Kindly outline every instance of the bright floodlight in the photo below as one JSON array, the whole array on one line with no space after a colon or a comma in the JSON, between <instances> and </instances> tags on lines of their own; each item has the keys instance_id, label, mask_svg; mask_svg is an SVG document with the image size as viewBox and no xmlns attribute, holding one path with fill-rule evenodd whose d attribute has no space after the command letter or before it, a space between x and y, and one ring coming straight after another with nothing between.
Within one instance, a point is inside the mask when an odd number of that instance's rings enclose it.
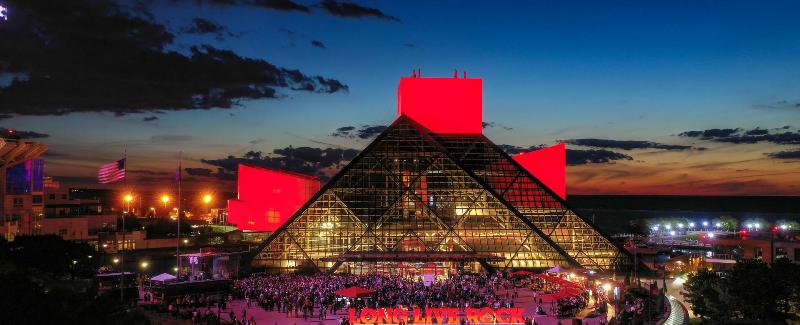
<instances>
[{"instance_id":1,"label":"bright floodlight","mask_svg":"<svg viewBox=\"0 0 800 325\"><path fill-rule=\"evenodd\" d=\"M718 222L714 225L718 228L722 226L723 225L719 222Z\"/></svg>"},{"instance_id":2,"label":"bright floodlight","mask_svg":"<svg viewBox=\"0 0 800 325\"><path fill-rule=\"evenodd\" d=\"M213 198L211 194L205 194L203 197L203 201L205 204L209 204L212 200Z\"/></svg>"},{"instance_id":3,"label":"bright floodlight","mask_svg":"<svg viewBox=\"0 0 800 325\"><path fill-rule=\"evenodd\" d=\"M0 5L0 20L8 20L8 12L6 7Z\"/></svg>"},{"instance_id":4,"label":"bright floodlight","mask_svg":"<svg viewBox=\"0 0 800 325\"><path fill-rule=\"evenodd\" d=\"M695 223L694 222L690 222L689 225L689 227L694 227L695 225Z\"/></svg>"},{"instance_id":5,"label":"bright floodlight","mask_svg":"<svg viewBox=\"0 0 800 325\"><path fill-rule=\"evenodd\" d=\"M683 224L682 223L678 223L677 226L678 228L682 228L683 226Z\"/></svg>"},{"instance_id":6,"label":"bright floodlight","mask_svg":"<svg viewBox=\"0 0 800 325\"><path fill-rule=\"evenodd\" d=\"M708 222L707 221L703 221L702 224L704 226L708 226Z\"/></svg>"},{"instance_id":7,"label":"bright floodlight","mask_svg":"<svg viewBox=\"0 0 800 325\"><path fill-rule=\"evenodd\" d=\"M708 236L708 238L714 238L715 234L714 236L714 233L709 233Z\"/></svg>"},{"instance_id":8,"label":"bright floodlight","mask_svg":"<svg viewBox=\"0 0 800 325\"><path fill-rule=\"evenodd\" d=\"M147 268L149 264L148 262L144 261L140 263L140 266L143 268Z\"/></svg>"},{"instance_id":9,"label":"bright floodlight","mask_svg":"<svg viewBox=\"0 0 800 325\"><path fill-rule=\"evenodd\" d=\"M658 230L658 226L656 224L654 227L653 225L651 229L654 231L657 231Z\"/></svg>"},{"instance_id":10,"label":"bright floodlight","mask_svg":"<svg viewBox=\"0 0 800 325\"><path fill-rule=\"evenodd\" d=\"M124 196L124 200L129 203L133 201L134 197L132 194L128 194Z\"/></svg>"},{"instance_id":11,"label":"bright floodlight","mask_svg":"<svg viewBox=\"0 0 800 325\"><path fill-rule=\"evenodd\" d=\"M166 195L162 195L161 198L162 203L166 204L170 201L170 197Z\"/></svg>"},{"instance_id":12,"label":"bright floodlight","mask_svg":"<svg viewBox=\"0 0 800 325\"><path fill-rule=\"evenodd\" d=\"M756 223L754 224L755 228L759 229L760 228L760 224L758 223Z\"/></svg>"},{"instance_id":13,"label":"bright floodlight","mask_svg":"<svg viewBox=\"0 0 800 325\"><path fill-rule=\"evenodd\" d=\"M783 231L784 230L788 229L788 226L784 224L785 225L780 225L780 227Z\"/></svg>"},{"instance_id":14,"label":"bright floodlight","mask_svg":"<svg viewBox=\"0 0 800 325\"><path fill-rule=\"evenodd\" d=\"M670 228L671 230L671 225L669 224L668 224L664 227L669 230Z\"/></svg>"},{"instance_id":15,"label":"bright floodlight","mask_svg":"<svg viewBox=\"0 0 800 325\"><path fill-rule=\"evenodd\" d=\"M674 236L676 234L675 231L671 231L668 233L672 236Z\"/></svg>"}]
</instances>

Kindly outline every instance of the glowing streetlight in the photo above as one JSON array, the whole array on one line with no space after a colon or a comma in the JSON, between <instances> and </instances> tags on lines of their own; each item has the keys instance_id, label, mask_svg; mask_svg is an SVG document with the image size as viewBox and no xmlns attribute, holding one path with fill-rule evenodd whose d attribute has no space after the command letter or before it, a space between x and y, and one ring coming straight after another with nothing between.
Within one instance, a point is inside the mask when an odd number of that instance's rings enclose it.
<instances>
[{"instance_id":1,"label":"glowing streetlight","mask_svg":"<svg viewBox=\"0 0 800 325\"><path fill-rule=\"evenodd\" d=\"M714 238L715 234L714 236L714 233L708 233L708 238Z\"/></svg>"},{"instance_id":2,"label":"glowing streetlight","mask_svg":"<svg viewBox=\"0 0 800 325\"><path fill-rule=\"evenodd\" d=\"M210 194L205 194L202 198L204 204L210 204L212 202L213 198L214 197Z\"/></svg>"},{"instance_id":3,"label":"glowing streetlight","mask_svg":"<svg viewBox=\"0 0 800 325\"><path fill-rule=\"evenodd\" d=\"M703 221L702 224L704 226L708 226L709 223L707 221Z\"/></svg>"},{"instance_id":4,"label":"glowing streetlight","mask_svg":"<svg viewBox=\"0 0 800 325\"><path fill-rule=\"evenodd\" d=\"M682 223L678 223L677 226L679 228L683 228L684 225Z\"/></svg>"},{"instance_id":5,"label":"glowing streetlight","mask_svg":"<svg viewBox=\"0 0 800 325\"><path fill-rule=\"evenodd\" d=\"M672 229L671 228L671 225L669 224L668 224L664 227L668 230Z\"/></svg>"},{"instance_id":6,"label":"glowing streetlight","mask_svg":"<svg viewBox=\"0 0 800 325\"><path fill-rule=\"evenodd\" d=\"M140 263L141 268L143 268L143 269L148 267L149 265L150 264L146 261L144 261Z\"/></svg>"},{"instance_id":7,"label":"glowing streetlight","mask_svg":"<svg viewBox=\"0 0 800 325\"><path fill-rule=\"evenodd\" d=\"M186 244L188 244L189 240L188 242L188 239L183 239L183 243Z\"/></svg>"},{"instance_id":8,"label":"glowing streetlight","mask_svg":"<svg viewBox=\"0 0 800 325\"><path fill-rule=\"evenodd\" d=\"M675 231L671 231L669 232L670 236L673 236L677 233Z\"/></svg>"},{"instance_id":9,"label":"glowing streetlight","mask_svg":"<svg viewBox=\"0 0 800 325\"><path fill-rule=\"evenodd\" d=\"M119 258L115 258L111 261L115 264L119 263Z\"/></svg>"},{"instance_id":10,"label":"glowing streetlight","mask_svg":"<svg viewBox=\"0 0 800 325\"><path fill-rule=\"evenodd\" d=\"M694 222L690 222L689 225L690 228L694 228L695 224Z\"/></svg>"},{"instance_id":11,"label":"glowing streetlight","mask_svg":"<svg viewBox=\"0 0 800 325\"><path fill-rule=\"evenodd\" d=\"M756 229L760 229L761 225L759 223L755 223L754 225Z\"/></svg>"}]
</instances>

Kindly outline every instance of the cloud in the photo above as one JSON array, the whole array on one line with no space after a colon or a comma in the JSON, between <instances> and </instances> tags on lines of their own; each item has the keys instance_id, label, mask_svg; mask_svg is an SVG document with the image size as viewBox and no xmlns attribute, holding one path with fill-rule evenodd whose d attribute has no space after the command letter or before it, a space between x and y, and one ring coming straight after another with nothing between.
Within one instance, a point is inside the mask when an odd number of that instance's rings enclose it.
<instances>
[{"instance_id":1,"label":"cloud","mask_svg":"<svg viewBox=\"0 0 800 325\"><path fill-rule=\"evenodd\" d=\"M202 162L213 166L221 167L221 172L230 173L235 173L239 164L243 164L292 171L317 176L323 179L327 179L355 157L361 151L354 149L295 147L290 146L273 150L272 155L266 155L259 151L252 151L245 153L242 157L230 156L219 159L203 159Z\"/></svg>"},{"instance_id":2,"label":"cloud","mask_svg":"<svg viewBox=\"0 0 800 325\"><path fill-rule=\"evenodd\" d=\"M619 160L634 160L631 156L613 151L601 149L591 149L587 150L573 149L566 149L566 161L567 165L574 165L595 164L610 163ZM546 147L545 145L525 147L505 144L501 144L497 146L510 155L514 155L526 152L533 151Z\"/></svg>"},{"instance_id":3,"label":"cloud","mask_svg":"<svg viewBox=\"0 0 800 325\"><path fill-rule=\"evenodd\" d=\"M782 100L771 103L765 104L759 104L753 106L757 109L774 110L792 110L800 112L800 100L795 101L785 100Z\"/></svg>"},{"instance_id":4,"label":"cloud","mask_svg":"<svg viewBox=\"0 0 800 325\"><path fill-rule=\"evenodd\" d=\"M727 137L739 132L742 129L738 128L733 129L709 129L702 131L688 131L680 133L679 136L688 137L693 137L705 139L710 139L722 137Z\"/></svg>"},{"instance_id":5,"label":"cloud","mask_svg":"<svg viewBox=\"0 0 800 325\"><path fill-rule=\"evenodd\" d=\"M627 150L638 149L650 149L677 150L683 150L690 149L692 146L675 145L663 144L649 141L627 140L615 140L603 139L586 138L582 139L576 139L564 140L565 143L581 146L599 148L611 148Z\"/></svg>"},{"instance_id":6,"label":"cloud","mask_svg":"<svg viewBox=\"0 0 800 325\"><path fill-rule=\"evenodd\" d=\"M194 0L195 3L215 5L245 6L250 6L281 11L290 12L294 11L306 13L310 13L310 9L309 7L290 0Z\"/></svg>"},{"instance_id":7,"label":"cloud","mask_svg":"<svg viewBox=\"0 0 800 325\"><path fill-rule=\"evenodd\" d=\"M762 142L766 142L785 145L790 144L800 144L800 132L796 131L790 131L791 127L786 127L770 130L757 127L748 131L741 128L731 129L712 129L701 131L688 131L680 133L679 136L697 138L702 140L726 143L741 144L750 144Z\"/></svg>"},{"instance_id":8,"label":"cloud","mask_svg":"<svg viewBox=\"0 0 800 325\"><path fill-rule=\"evenodd\" d=\"M632 156L603 149L591 149L587 150L567 149L566 154L567 165L599 164L608 163L619 160L633 160Z\"/></svg>"},{"instance_id":9,"label":"cloud","mask_svg":"<svg viewBox=\"0 0 800 325\"><path fill-rule=\"evenodd\" d=\"M800 149L796 149L794 150L789 150L777 152L768 153L767 155L771 158L778 159L800 159Z\"/></svg>"},{"instance_id":10,"label":"cloud","mask_svg":"<svg viewBox=\"0 0 800 325\"><path fill-rule=\"evenodd\" d=\"M221 25L207 19L197 17L193 19L191 24L181 29L181 33L192 34L210 34L215 35L216 40L223 40L225 36L233 37L237 37L242 35L239 33L233 33L229 31L227 27Z\"/></svg>"},{"instance_id":11,"label":"cloud","mask_svg":"<svg viewBox=\"0 0 800 325\"><path fill-rule=\"evenodd\" d=\"M381 125L363 125L357 129L355 126L346 126L338 128L330 135L334 137L350 138L352 139L356 138L365 139L363 140L374 138L387 129L387 126Z\"/></svg>"},{"instance_id":12,"label":"cloud","mask_svg":"<svg viewBox=\"0 0 800 325\"><path fill-rule=\"evenodd\" d=\"M48 134L31 131L17 130L11 129L7 129L3 127L0 127L0 137L5 138L15 138L28 139L47 138L51 136Z\"/></svg>"},{"instance_id":13,"label":"cloud","mask_svg":"<svg viewBox=\"0 0 800 325\"><path fill-rule=\"evenodd\" d=\"M506 126L499 123L493 122L482 122L482 127L483 129L490 128L499 127L503 129L509 131L514 129L511 127Z\"/></svg>"},{"instance_id":14,"label":"cloud","mask_svg":"<svg viewBox=\"0 0 800 325\"><path fill-rule=\"evenodd\" d=\"M311 43L312 46L319 48L325 49L327 47L320 41L316 40L312 40Z\"/></svg>"},{"instance_id":15,"label":"cloud","mask_svg":"<svg viewBox=\"0 0 800 325\"><path fill-rule=\"evenodd\" d=\"M75 0L49 2L45 5L38 1L21 1L18 5L15 23L4 25L0 32L0 61L8 62L6 72L26 75L25 79L18 78L2 89L0 100L0 114L33 115L60 115L78 112L110 112L117 115L147 112L218 108L230 108L242 105L243 100L282 98L281 89L321 93L345 92L349 88L339 80L309 74L276 66L266 60L242 57L232 50L219 49L209 45L192 45L185 53L165 50L173 46L175 37L164 24L153 20L145 8L135 13L110 0Z\"/></svg>"},{"instance_id":16,"label":"cloud","mask_svg":"<svg viewBox=\"0 0 800 325\"><path fill-rule=\"evenodd\" d=\"M150 139L153 142L184 142L193 140L195 138L194 136L186 135L154 135L156 136L151 136Z\"/></svg>"},{"instance_id":17,"label":"cloud","mask_svg":"<svg viewBox=\"0 0 800 325\"><path fill-rule=\"evenodd\" d=\"M143 120L145 122L155 121L159 119L157 116L146 116L148 117L144 117Z\"/></svg>"},{"instance_id":18,"label":"cloud","mask_svg":"<svg viewBox=\"0 0 800 325\"><path fill-rule=\"evenodd\" d=\"M369 18L369 17L392 21L400 21L397 17L391 16L384 13L381 10L373 8L365 7L355 3L343 1L327 0L323 0L320 4L321 8L330 14L335 16L349 18Z\"/></svg>"},{"instance_id":19,"label":"cloud","mask_svg":"<svg viewBox=\"0 0 800 325\"><path fill-rule=\"evenodd\" d=\"M184 168L184 170L188 175L195 176L212 176L213 172L211 169L203 168Z\"/></svg>"},{"instance_id":20,"label":"cloud","mask_svg":"<svg viewBox=\"0 0 800 325\"><path fill-rule=\"evenodd\" d=\"M254 0L249 2L251 5L275 10L284 11L296 11L306 13L310 13L310 9L306 6L295 2L290 0Z\"/></svg>"}]
</instances>

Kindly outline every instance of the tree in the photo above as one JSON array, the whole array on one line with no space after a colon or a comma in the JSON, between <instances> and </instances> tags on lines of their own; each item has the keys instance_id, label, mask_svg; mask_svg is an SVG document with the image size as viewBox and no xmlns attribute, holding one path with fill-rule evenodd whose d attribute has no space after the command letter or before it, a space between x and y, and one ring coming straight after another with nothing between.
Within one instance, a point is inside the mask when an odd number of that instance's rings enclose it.
<instances>
[{"instance_id":1,"label":"tree","mask_svg":"<svg viewBox=\"0 0 800 325\"><path fill-rule=\"evenodd\" d=\"M7 254L8 259L16 265L35 268L58 276L69 275L74 278L75 276L90 277L94 275L101 265L102 259L99 252L95 251L89 244L67 241L56 235L28 236L16 236L14 241L7 244L4 254Z\"/></svg>"},{"instance_id":2,"label":"tree","mask_svg":"<svg viewBox=\"0 0 800 325\"><path fill-rule=\"evenodd\" d=\"M780 314L777 309L777 304L774 296L776 289L770 275L771 271L767 264L760 260L742 260L737 262L730 271L725 279L725 288L729 296L729 301L730 305L737 313L739 318L749 319L754 320L758 319L762 320L773 319Z\"/></svg>"},{"instance_id":3,"label":"tree","mask_svg":"<svg viewBox=\"0 0 800 325\"><path fill-rule=\"evenodd\" d=\"M725 311L724 304L722 300L723 294L721 291L722 282L720 277L715 273L705 269L701 269L697 274L690 276L688 280L684 285L684 292L682 292L687 302L691 303L691 308L695 315L699 316L704 322L709 321L712 323L723 323L727 317Z\"/></svg>"},{"instance_id":4,"label":"tree","mask_svg":"<svg viewBox=\"0 0 800 325\"><path fill-rule=\"evenodd\" d=\"M720 224L720 228L724 229L728 231L736 230L738 227L739 223L738 219L734 218L730 216L721 216L714 218L712 221L712 226L717 229L716 224Z\"/></svg>"},{"instance_id":5,"label":"tree","mask_svg":"<svg viewBox=\"0 0 800 325\"><path fill-rule=\"evenodd\" d=\"M779 258L774 261L771 266L770 278L773 286L772 295L775 298L778 310L785 315L790 313L800 307L800 275L800 266L793 263L787 258Z\"/></svg>"}]
</instances>

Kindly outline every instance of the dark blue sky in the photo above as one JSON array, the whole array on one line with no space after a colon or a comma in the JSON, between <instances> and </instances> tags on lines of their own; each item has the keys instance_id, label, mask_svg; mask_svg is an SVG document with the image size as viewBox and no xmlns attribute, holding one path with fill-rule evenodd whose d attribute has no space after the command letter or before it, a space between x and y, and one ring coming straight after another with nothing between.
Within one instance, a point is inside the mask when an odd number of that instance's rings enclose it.
<instances>
[{"instance_id":1,"label":"dark blue sky","mask_svg":"<svg viewBox=\"0 0 800 325\"><path fill-rule=\"evenodd\" d=\"M769 153L798 150L797 142L759 140L749 144L678 135L686 131L719 128L768 129L792 126L787 131L796 133L800 118L800 26L798 22L799 2L677 1L542 1L527 2L415 1L359 1L360 6L377 9L396 20L372 16L342 17L327 13L317 1L300 1L311 13L268 9L245 5L199 4L195 1L153 1L148 5L155 18L177 36L168 49L188 54L191 45L207 44L308 74L337 79L349 87L349 92L313 93L279 89L280 99L242 100L238 108L152 112L119 116L109 113L76 113L60 116L16 116L1 125L51 134L45 140L57 154L48 166L53 175L91 176L98 162L114 158L127 146L132 166L167 171L177 151L183 149L191 167L215 169L198 161L242 154L249 150L271 151L288 146L363 148L369 141L330 136L339 126L386 125L394 119L398 79L418 67L425 76L451 76L454 68L484 79L484 121L496 123L485 131L494 142L525 147L564 140L588 138L645 141L692 146L689 150L601 147L629 155L633 160L570 166L570 187L585 193L613 193L800 194L797 159L777 159ZM228 28L224 34L189 34L182 31L198 16ZM141 120L156 115L157 121ZM318 40L325 48L311 44Z\"/></svg>"}]
</instances>

